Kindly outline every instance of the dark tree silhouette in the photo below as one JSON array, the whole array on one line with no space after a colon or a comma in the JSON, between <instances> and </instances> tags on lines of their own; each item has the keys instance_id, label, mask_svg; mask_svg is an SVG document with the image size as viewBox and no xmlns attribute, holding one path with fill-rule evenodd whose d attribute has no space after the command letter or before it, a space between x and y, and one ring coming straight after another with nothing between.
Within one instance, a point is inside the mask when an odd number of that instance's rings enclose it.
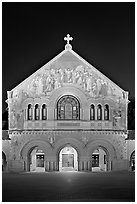
<instances>
[{"instance_id":1,"label":"dark tree silhouette","mask_svg":"<svg viewBox=\"0 0 137 204\"><path fill-rule=\"evenodd\" d=\"M135 130L135 98L131 98L133 99L129 99L130 103L128 105L128 130Z\"/></svg>"},{"instance_id":2,"label":"dark tree silhouette","mask_svg":"<svg viewBox=\"0 0 137 204\"><path fill-rule=\"evenodd\" d=\"M6 110L2 115L2 129L4 130L8 130L8 111Z\"/></svg>"}]
</instances>

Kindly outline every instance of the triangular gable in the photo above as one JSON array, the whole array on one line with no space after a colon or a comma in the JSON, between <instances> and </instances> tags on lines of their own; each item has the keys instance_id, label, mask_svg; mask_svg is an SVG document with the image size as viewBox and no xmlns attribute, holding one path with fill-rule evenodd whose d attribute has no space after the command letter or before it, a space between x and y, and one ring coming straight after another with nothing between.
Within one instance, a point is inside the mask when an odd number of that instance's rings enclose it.
<instances>
[{"instance_id":1,"label":"triangular gable","mask_svg":"<svg viewBox=\"0 0 137 204\"><path fill-rule=\"evenodd\" d=\"M10 93L24 88L24 91L27 83L27 85L31 83L31 81L35 80L35 78L36 76L41 74L45 72L49 73L48 72L48 69L50 72L52 65L53 65L57 64L55 63L61 61L60 64L63 63L65 63L65 60L67 60L67 56L73 57L72 58L72 60L69 61L73 64L73 59L74 57L74 61L80 60L79 61L79 68L81 63L84 65L82 66L86 66L86 68L90 73L93 72L93 74L97 75L96 77L96 79L98 75L99 80L102 80L102 78L104 82L103 83L107 82L107 85L105 86L111 86L115 93L114 95L119 95L119 97L123 98L127 98L127 92L126 92L113 82L107 77L98 70L84 59L80 56L74 51L72 49L68 49L64 48L66 49L64 50L59 54L47 63L44 65L30 76L22 82L17 86L10 91ZM60 69L63 69L67 72L65 68L66 67L65 64L63 68ZM74 71L77 69L75 66L75 70L71 70ZM56 70L56 66L53 67L55 67L54 70ZM28 90L30 89L29 87ZM91 90L90 93L92 92ZM90 96L92 97L91 94ZM61 60L62 58L62 62ZM124 97L123 95L124 93Z\"/></svg>"}]
</instances>

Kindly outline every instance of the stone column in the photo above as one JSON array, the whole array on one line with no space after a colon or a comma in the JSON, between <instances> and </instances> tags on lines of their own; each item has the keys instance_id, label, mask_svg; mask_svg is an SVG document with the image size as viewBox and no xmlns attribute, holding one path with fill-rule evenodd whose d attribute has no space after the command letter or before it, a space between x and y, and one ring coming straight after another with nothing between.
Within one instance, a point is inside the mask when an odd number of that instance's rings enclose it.
<instances>
[{"instance_id":1,"label":"stone column","mask_svg":"<svg viewBox=\"0 0 137 204\"><path fill-rule=\"evenodd\" d=\"M50 171L53 171L53 162L51 160L50 165Z\"/></svg>"},{"instance_id":2,"label":"stone column","mask_svg":"<svg viewBox=\"0 0 137 204\"><path fill-rule=\"evenodd\" d=\"M60 163L56 162L56 171L59 171L59 164Z\"/></svg>"},{"instance_id":3,"label":"stone column","mask_svg":"<svg viewBox=\"0 0 137 204\"><path fill-rule=\"evenodd\" d=\"M95 105L95 120L97 120L97 107Z\"/></svg>"},{"instance_id":4,"label":"stone column","mask_svg":"<svg viewBox=\"0 0 137 204\"><path fill-rule=\"evenodd\" d=\"M83 161L83 171L86 171L86 161Z\"/></svg>"},{"instance_id":5,"label":"stone column","mask_svg":"<svg viewBox=\"0 0 137 204\"><path fill-rule=\"evenodd\" d=\"M109 106L109 120L111 121L113 118L113 106Z\"/></svg>"},{"instance_id":6,"label":"stone column","mask_svg":"<svg viewBox=\"0 0 137 204\"><path fill-rule=\"evenodd\" d=\"M57 109L55 107L54 112L54 120L57 120Z\"/></svg>"},{"instance_id":7,"label":"stone column","mask_svg":"<svg viewBox=\"0 0 137 204\"><path fill-rule=\"evenodd\" d=\"M83 119L83 110L84 109L80 108L80 120Z\"/></svg>"},{"instance_id":8,"label":"stone column","mask_svg":"<svg viewBox=\"0 0 137 204\"><path fill-rule=\"evenodd\" d=\"M32 106L32 120L35 120L35 108L36 107Z\"/></svg>"},{"instance_id":9,"label":"stone column","mask_svg":"<svg viewBox=\"0 0 137 204\"><path fill-rule=\"evenodd\" d=\"M86 161L84 161L84 171L87 171L88 169L88 162Z\"/></svg>"},{"instance_id":10,"label":"stone column","mask_svg":"<svg viewBox=\"0 0 137 204\"><path fill-rule=\"evenodd\" d=\"M79 161L78 166L78 171L81 171L82 170L82 166L81 161Z\"/></svg>"},{"instance_id":11,"label":"stone column","mask_svg":"<svg viewBox=\"0 0 137 204\"><path fill-rule=\"evenodd\" d=\"M50 168L49 161L46 161L46 169L48 172Z\"/></svg>"},{"instance_id":12,"label":"stone column","mask_svg":"<svg viewBox=\"0 0 137 204\"><path fill-rule=\"evenodd\" d=\"M23 114L24 112L24 121L28 120L27 119L27 113L26 115L27 110L25 108Z\"/></svg>"},{"instance_id":13,"label":"stone column","mask_svg":"<svg viewBox=\"0 0 137 204\"><path fill-rule=\"evenodd\" d=\"M87 156L83 156L81 159L79 167L81 168L78 170L85 171L90 171L91 169L91 165L90 158Z\"/></svg>"},{"instance_id":14,"label":"stone column","mask_svg":"<svg viewBox=\"0 0 137 204\"><path fill-rule=\"evenodd\" d=\"M40 107L39 109L40 113L39 111L40 115L39 120L42 120L42 108Z\"/></svg>"},{"instance_id":15,"label":"stone column","mask_svg":"<svg viewBox=\"0 0 137 204\"><path fill-rule=\"evenodd\" d=\"M57 162L53 161L53 171L56 171L56 163Z\"/></svg>"},{"instance_id":16,"label":"stone column","mask_svg":"<svg viewBox=\"0 0 137 204\"><path fill-rule=\"evenodd\" d=\"M102 120L104 120L104 107L102 105Z\"/></svg>"},{"instance_id":17,"label":"stone column","mask_svg":"<svg viewBox=\"0 0 137 204\"><path fill-rule=\"evenodd\" d=\"M53 170L56 171L58 170L58 166L56 161L54 161Z\"/></svg>"},{"instance_id":18,"label":"stone column","mask_svg":"<svg viewBox=\"0 0 137 204\"><path fill-rule=\"evenodd\" d=\"M88 161L88 171L91 171L91 161Z\"/></svg>"},{"instance_id":19,"label":"stone column","mask_svg":"<svg viewBox=\"0 0 137 204\"><path fill-rule=\"evenodd\" d=\"M85 170L84 169L84 161L81 161L81 171Z\"/></svg>"},{"instance_id":20,"label":"stone column","mask_svg":"<svg viewBox=\"0 0 137 204\"><path fill-rule=\"evenodd\" d=\"M106 171L111 171L112 169L112 161L107 160Z\"/></svg>"}]
</instances>

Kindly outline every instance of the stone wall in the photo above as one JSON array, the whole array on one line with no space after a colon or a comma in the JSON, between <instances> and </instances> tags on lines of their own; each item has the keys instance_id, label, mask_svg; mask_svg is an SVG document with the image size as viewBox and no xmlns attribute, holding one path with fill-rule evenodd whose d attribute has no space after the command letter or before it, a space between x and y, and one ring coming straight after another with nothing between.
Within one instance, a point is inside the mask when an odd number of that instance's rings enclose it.
<instances>
[{"instance_id":1,"label":"stone wall","mask_svg":"<svg viewBox=\"0 0 137 204\"><path fill-rule=\"evenodd\" d=\"M102 121L98 121L101 122L105 122L104 119L104 108L105 104L109 104L109 120L108 122L112 125L105 126L101 129L123 130L123 129L126 130L127 126L127 107L126 100L124 99L119 99L117 102L114 98L106 97L102 99L103 98L88 98L83 91L78 89L78 87L68 84L63 87L57 89L57 90L53 91L49 97L45 97L41 98L39 97L35 98L31 97L25 97L18 98L16 99L12 98L8 100L9 112L9 130L13 130L34 129L47 129L46 125L49 121L53 123L53 129L54 127L54 123L57 119L57 102L60 97L64 95L71 95L77 97L80 103L80 120L85 126L85 122L91 122L90 121L90 107L92 103L96 108L95 109L95 121L92 121L92 125L93 129L100 129L96 124L98 123L96 116L97 116L97 105L101 103L102 109ZM35 122L34 116L31 121L28 121L27 117L26 117L28 106L28 104L32 104L33 114L34 110L35 104L39 104L40 108L40 113L41 111L42 104L46 104L47 108L47 121L42 121L41 119L36 121ZM88 127L88 123L87 124Z\"/></svg>"},{"instance_id":2,"label":"stone wall","mask_svg":"<svg viewBox=\"0 0 137 204\"><path fill-rule=\"evenodd\" d=\"M15 171L17 166L18 171L24 171L29 170L28 163L28 154L32 151L34 147L38 146L45 153L46 171L53 170L58 170L58 162L59 152L68 144L75 148L78 154L79 170L83 170L90 171L91 169L92 154L98 146L102 147L108 153L109 157L109 163L108 170L120 170L127 169L127 144L125 138L127 133L115 131L78 131L73 131L16 131L13 132L9 135L11 139L9 145L8 151L9 169ZM4 145L3 148L4 150Z\"/></svg>"}]
</instances>

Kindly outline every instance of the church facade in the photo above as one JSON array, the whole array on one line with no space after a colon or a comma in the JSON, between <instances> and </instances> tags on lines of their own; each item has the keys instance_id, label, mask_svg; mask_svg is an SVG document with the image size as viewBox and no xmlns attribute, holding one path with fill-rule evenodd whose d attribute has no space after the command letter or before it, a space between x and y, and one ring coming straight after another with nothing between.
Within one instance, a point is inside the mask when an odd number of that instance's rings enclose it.
<instances>
[{"instance_id":1,"label":"church facade","mask_svg":"<svg viewBox=\"0 0 137 204\"><path fill-rule=\"evenodd\" d=\"M3 160L6 164L5 170L19 172L26 171L35 172L58 171L106 171L129 170L130 157L134 150L129 155L127 139L128 135L127 122L128 92L123 90L81 57L77 53L73 51L71 44L68 42L73 39L68 35L64 38L67 42L65 48L62 52L29 77L12 90L7 92L8 97L7 101L9 118L9 131L8 129L9 140L3 140Z\"/></svg>"}]
</instances>

